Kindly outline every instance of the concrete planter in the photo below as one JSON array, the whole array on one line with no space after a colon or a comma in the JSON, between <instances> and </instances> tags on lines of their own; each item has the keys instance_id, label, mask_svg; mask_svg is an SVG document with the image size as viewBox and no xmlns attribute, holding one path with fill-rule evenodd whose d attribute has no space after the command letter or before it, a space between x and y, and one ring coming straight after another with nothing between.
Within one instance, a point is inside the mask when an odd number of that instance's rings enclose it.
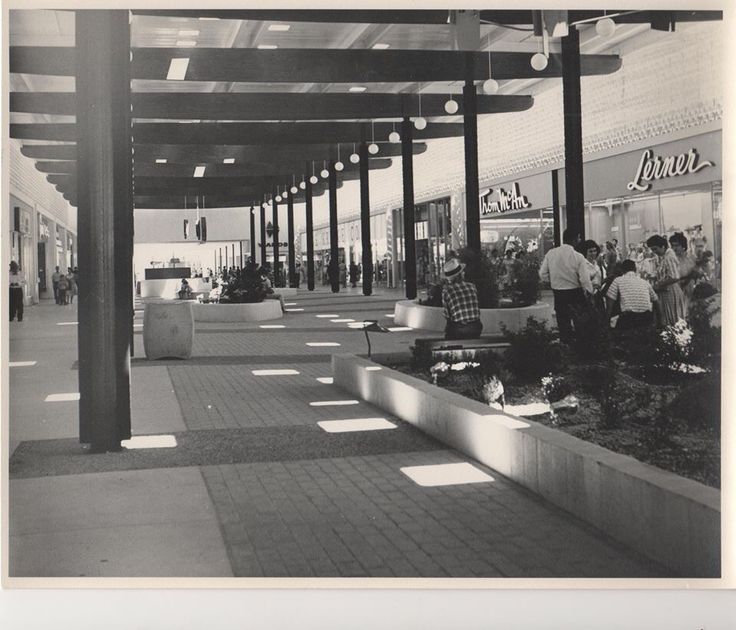
<instances>
[{"instance_id":1,"label":"concrete planter","mask_svg":"<svg viewBox=\"0 0 736 630\"><path fill-rule=\"evenodd\" d=\"M190 303L194 321L199 322L251 322L277 319L283 317L279 300L267 299L259 303L235 304L202 304L194 302Z\"/></svg>"},{"instance_id":2,"label":"concrete planter","mask_svg":"<svg viewBox=\"0 0 736 630\"><path fill-rule=\"evenodd\" d=\"M481 309L481 321L483 325L483 335L493 335L502 334L502 325L512 332L516 332L525 326L529 317L555 324L552 306L544 302L539 302L531 306L525 307L490 309ZM413 328L440 332L445 330L446 320L444 316L442 307L424 306L415 301L409 300L396 302L394 314L394 324L402 326L408 326Z\"/></svg>"},{"instance_id":3,"label":"concrete planter","mask_svg":"<svg viewBox=\"0 0 736 630\"><path fill-rule=\"evenodd\" d=\"M177 293L181 285L181 279L171 278L173 279L164 279L144 280L140 281L140 294L142 298L153 297L161 297L169 299L174 299L178 297ZM188 278L187 280L193 293L204 293L209 294L212 288L211 282L206 282L201 278Z\"/></svg>"},{"instance_id":4,"label":"concrete planter","mask_svg":"<svg viewBox=\"0 0 736 630\"><path fill-rule=\"evenodd\" d=\"M194 319L190 302L166 302L146 304L144 314L143 340L146 357L151 360L167 358L175 358L186 359L191 357L194 334Z\"/></svg>"},{"instance_id":5,"label":"concrete planter","mask_svg":"<svg viewBox=\"0 0 736 630\"><path fill-rule=\"evenodd\" d=\"M376 405L495 470L594 526L601 531L683 577L718 578L721 572L720 553L720 491L642 463L523 418L517 418L431 384L382 366L353 355L332 355L334 384Z\"/></svg>"}]
</instances>

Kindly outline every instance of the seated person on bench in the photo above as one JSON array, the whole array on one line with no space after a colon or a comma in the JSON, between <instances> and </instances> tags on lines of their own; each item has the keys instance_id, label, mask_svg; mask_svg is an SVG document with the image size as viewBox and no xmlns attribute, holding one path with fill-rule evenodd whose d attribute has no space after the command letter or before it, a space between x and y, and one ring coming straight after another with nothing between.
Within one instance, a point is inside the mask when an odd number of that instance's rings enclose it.
<instances>
[{"instance_id":1,"label":"seated person on bench","mask_svg":"<svg viewBox=\"0 0 736 630\"><path fill-rule=\"evenodd\" d=\"M186 279L182 279L180 287L177 293L179 299L192 299L192 292L191 288Z\"/></svg>"},{"instance_id":2,"label":"seated person on bench","mask_svg":"<svg viewBox=\"0 0 736 630\"><path fill-rule=\"evenodd\" d=\"M447 281L442 292L442 301L447 321L445 332L445 339L473 339L481 337L482 327L477 290L475 285L464 280L464 271L465 265L458 260L453 258L446 263L443 268L444 275Z\"/></svg>"}]
</instances>

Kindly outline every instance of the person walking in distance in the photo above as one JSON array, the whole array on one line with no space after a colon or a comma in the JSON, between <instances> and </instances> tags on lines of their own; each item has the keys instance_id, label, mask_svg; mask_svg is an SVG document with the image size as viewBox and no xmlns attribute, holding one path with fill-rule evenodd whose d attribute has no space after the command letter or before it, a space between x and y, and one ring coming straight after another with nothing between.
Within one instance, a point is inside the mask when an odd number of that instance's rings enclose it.
<instances>
[{"instance_id":1,"label":"person walking in distance","mask_svg":"<svg viewBox=\"0 0 736 630\"><path fill-rule=\"evenodd\" d=\"M10 261L9 287L10 293L9 297L10 315L10 321L13 321L17 315L18 322L23 321L24 301L24 287L26 283L25 277L22 271L20 271L18 265L15 261Z\"/></svg>"},{"instance_id":2,"label":"person walking in distance","mask_svg":"<svg viewBox=\"0 0 736 630\"><path fill-rule=\"evenodd\" d=\"M444 265L443 270L446 281L442 291L442 302L447 323L445 330L445 339L474 339L480 337L482 328L477 290L475 284L465 281L464 274L465 265L453 257Z\"/></svg>"},{"instance_id":3,"label":"person walking in distance","mask_svg":"<svg viewBox=\"0 0 736 630\"><path fill-rule=\"evenodd\" d=\"M547 252L540 268L539 275L541 280L549 283L553 291L555 311L561 342L568 344L573 341L573 317L574 309L578 307L585 307L588 299L594 293L586 258L574 249L580 242L580 235L568 228L563 233L563 243Z\"/></svg>"},{"instance_id":4,"label":"person walking in distance","mask_svg":"<svg viewBox=\"0 0 736 630\"><path fill-rule=\"evenodd\" d=\"M58 287L61 276L60 270L59 266L55 266L55 271L52 275L52 284L55 302L57 304L59 304L59 294Z\"/></svg>"}]
</instances>

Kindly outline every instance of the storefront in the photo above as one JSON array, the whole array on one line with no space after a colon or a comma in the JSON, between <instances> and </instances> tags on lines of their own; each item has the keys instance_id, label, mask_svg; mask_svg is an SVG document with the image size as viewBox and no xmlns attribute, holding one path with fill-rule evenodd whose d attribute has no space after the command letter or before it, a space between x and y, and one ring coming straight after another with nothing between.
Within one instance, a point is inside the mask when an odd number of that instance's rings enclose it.
<instances>
[{"instance_id":1,"label":"storefront","mask_svg":"<svg viewBox=\"0 0 736 630\"><path fill-rule=\"evenodd\" d=\"M33 247L33 216L32 209L12 195L10 199L12 211L10 260L16 261L26 278L27 283L24 297L26 304L37 301L38 297L34 279L36 275Z\"/></svg>"},{"instance_id":2,"label":"storefront","mask_svg":"<svg viewBox=\"0 0 736 630\"><path fill-rule=\"evenodd\" d=\"M415 205L415 245L418 287L426 287L440 280L443 266L451 250L451 206L449 196ZM392 210L392 238L393 248L392 275L395 280L392 286L400 286L405 278L403 207Z\"/></svg>"}]
</instances>

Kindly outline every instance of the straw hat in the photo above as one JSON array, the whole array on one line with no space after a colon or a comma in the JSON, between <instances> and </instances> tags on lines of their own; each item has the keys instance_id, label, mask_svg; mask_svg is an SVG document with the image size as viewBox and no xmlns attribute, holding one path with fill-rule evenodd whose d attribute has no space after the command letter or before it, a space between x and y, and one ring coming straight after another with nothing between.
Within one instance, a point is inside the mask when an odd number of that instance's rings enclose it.
<instances>
[{"instance_id":1,"label":"straw hat","mask_svg":"<svg viewBox=\"0 0 736 630\"><path fill-rule=\"evenodd\" d=\"M458 259L452 258L444 264L443 269L444 275L448 278L455 277L464 270L465 264L461 263Z\"/></svg>"}]
</instances>

